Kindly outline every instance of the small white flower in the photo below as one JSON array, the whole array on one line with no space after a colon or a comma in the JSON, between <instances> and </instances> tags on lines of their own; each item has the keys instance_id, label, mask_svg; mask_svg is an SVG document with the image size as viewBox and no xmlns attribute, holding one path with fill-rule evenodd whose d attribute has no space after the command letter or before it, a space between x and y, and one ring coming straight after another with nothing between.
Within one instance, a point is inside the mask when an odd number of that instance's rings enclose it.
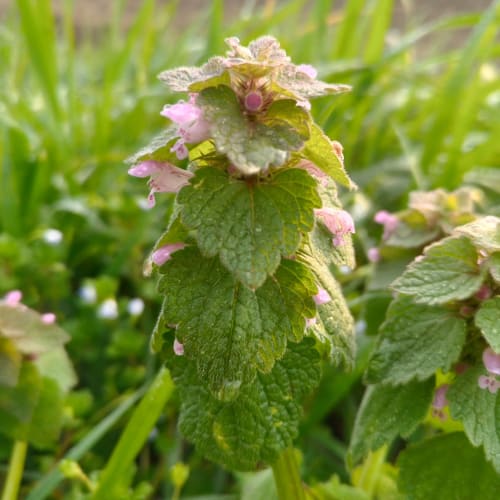
<instances>
[{"instance_id":1,"label":"small white flower","mask_svg":"<svg viewBox=\"0 0 500 500\"><path fill-rule=\"evenodd\" d=\"M48 228L50 229L45 230L42 237L45 242L50 245L57 245L61 243L63 239L63 233L57 229L52 228Z\"/></svg>"},{"instance_id":2,"label":"small white flower","mask_svg":"<svg viewBox=\"0 0 500 500\"><path fill-rule=\"evenodd\" d=\"M133 298L128 302L127 309L129 314L133 316L137 316L141 315L144 310L144 303L142 299L140 298Z\"/></svg>"},{"instance_id":3,"label":"small white flower","mask_svg":"<svg viewBox=\"0 0 500 500\"><path fill-rule=\"evenodd\" d=\"M78 293L82 302L83 302L87 304L93 304L96 302L97 298L97 291L95 287L91 284L88 283L81 286Z\"/></svg>"},{"instance_id":4,"label":"small white flower","mask_svg":"<svg viewBox=\"0 0 500 500\"><path fill-rule=\"evenodd\" d=\"M116 319L118 316L118 305L115 299L111 298L108 298L101 303L98 309L97 314L99 318L106 319Z\"/></svg>"}]
</instances>

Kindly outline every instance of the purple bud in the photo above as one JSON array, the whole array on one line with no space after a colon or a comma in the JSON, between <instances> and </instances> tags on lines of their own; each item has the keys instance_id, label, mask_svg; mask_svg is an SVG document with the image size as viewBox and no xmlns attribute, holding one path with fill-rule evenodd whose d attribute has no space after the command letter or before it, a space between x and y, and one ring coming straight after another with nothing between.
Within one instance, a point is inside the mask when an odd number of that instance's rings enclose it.
<instances>
[{"instance_id":1,"label":"purple bud","mask_svg":"<svg viewBox=\"0 0 500 500\"><path fill-rule=\"evenodd\" d=\"M482 285L480 289L476 292L475 296L479 301L483 301L488 299L492 296L492 292L491 288L487 285Z\"/></svg>"},{"instance_id":2,"label":"purple bud","mask_svg":"<svg viewBox=\"0 0 500 500\"><path fill-rule=\"evenodd\" d=\"M312 66L308 64L301 64L296 66L296 69L302 73L306 74L308 76L312 79L315 79L317 76L317 70Z\"/></svg>"},{"instance_id":3,"label":"purple bud","mask_svg":"<svg viewBox=\"0 0 500 500\"><path fill-rule=\"evenodd\" d=\"M22 299L22 292L19 290L12 290L6 294L3 300L4 303L8 306L13 307L19 305Z\"/></svg>"},{"instance_id":4,"label":"purple bud","mask_svg":"<svg viewBox=\"0 0 500 500\"><path fill-rule=\"evenodd\" d=\"M54 313L46 313L41 315L41 321L46 324L54 324L56 320L56 317Z\"/></svg>"},{"instance_id":5,"label":"purple bud","mask_svg":"<svg viewBox=\"0 0 500 500\"><path fill-rule=\"evenodd\" d=\"M448 405L448 401L446 397L447 392L449 388L449 384L444 384L436 388L434 398L432 405L435 409L441 409Z\"/></svg>"},{"instance_id":6,"label":"purple bud","mask_svg":"<svg viewBox=\"0 0 500 500\"><path fill-rule=\"evenodd\" d=\"M328 208L315 209L314 212L317 217L322 220L322 221L334 237L332 243L336 246L342 245L344 242L344 236L350 233L355 233L355 228L353 220L349 213L341 209Z\"/></svg>"},{"instance_id":7,"label":"purple bud","mask_svg":"<svg viewBox=\"0 0 500 500\"><path fill-rule=\"evenodd\" d=\"M252 91L245 96L244 102L246 110L253 112L260 110L263 104L263 98L260 92Z\"/></svg>"},{"instance_id":8,"label":"purple bud","mask_svg":"<svg viewBox=\"0 0 500 500\"><path fill-rule=\"evenodd\" d=\"M370 262L375 263L379 262L381 257L379 249L375 247L373 247L368 249L367 253L367 257Z\"/></svg>"},{"instance_id":9,"label":"purple bud","mask_svg":"<svg viewBox=\"0 0 500 500\"><path fill-rule=\"evenodd\" d=\"M374 221L384 226L383 240L387 240L391 236L396 229L399 223L398 218L394 215L387 211L383 210L376 213L374 217Z\"/></svg>"}]
</instances>

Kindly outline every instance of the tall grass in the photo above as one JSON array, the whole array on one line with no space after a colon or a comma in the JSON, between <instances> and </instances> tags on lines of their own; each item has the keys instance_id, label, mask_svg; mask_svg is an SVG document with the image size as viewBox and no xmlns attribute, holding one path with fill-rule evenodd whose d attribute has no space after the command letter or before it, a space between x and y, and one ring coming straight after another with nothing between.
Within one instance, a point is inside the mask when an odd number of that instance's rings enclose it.
<instances>
[{"instance_id":1,"label":"tall grass","mask_svg":"<svg viewBox=\"0 0 500 500\"><path fill-rule=\"evenodd\" d=\"M200 63L224 48L223 37L237 35L244 43L264 34L274 34L295 61L314 64L324 80L352 84L352 94L316 100L312 112L331 137L343 142L348 169L360 187L358 194L341 194L360 216L359 247L369 245L368 216L379 208L400 208L411 189L454 188L466 180L493 185L500 158L500 87L498 75L500 0L495 0L485 12L433 20L398 33L391 24L396 3L392 0L348 0L343 10L335 9L336 2L300 0L244 2L237 17L228 18L223 0L210 1L202 12L189 12L190 22L181 31L176 24L180 2L142 1L131 23L124 29L127 1L112 0L112 16L100 32L76 29L75 2L64 0L60 16L56 20L50 0L16 0L0 28L0 293L12 287L28 289L28 301L44 303L61 312L62 320L74 338L69 344L83 384L93 394L82 421L75 420L63 447L52 454L64 455L85 433L97 428L102 406L116 407L123 389L139 386L152 372L154 362L147 355L147 335L152 327L156 303L154 285L142 278L142 261L165 222L160 211L146 212L140 206L146 187L128 177L122 161L162 129L161 106L178 98L166 93L155 77L162 69ZM353 374L342 374L331 368L307 410L302 439L314 453L307 457L309 477L323 479L334 472L348 480L342 458L359 397L359 381L370 342L361 343L358 367ZM147 299L148 311L141 319L107 323L81 305L75 291L87 279L95 280L102 296L113 295L120 301L138 294ZM165 498L170 493L167 466L181 457L181 444L175 432L175 409L170 409L166 421L160 424L167 437L154 446L159 471L152 481ZM188 493L223 492L231 481L225 472L199 469L187 487ZM64 247L58 251L38 245L40 232L51 226L64 233ZM94 450L82 464L90 469L101 467L109 452L111 438L97 445L91 433ZM358 315L356 301L364 279L362 272L347 279L346 288ZM32 456L30 466L46 473L52 455L41 453ZM50 494L62 477L46 476L42 498ZM151 478L146 465L150 457L146 449L139 464L141 477ZM129 347L135 335L141 338L137 348ZM325 422L334 420L335 436ZM198 466L197 458L191 455L191 466Z\"/></svg>"}]
</instances>

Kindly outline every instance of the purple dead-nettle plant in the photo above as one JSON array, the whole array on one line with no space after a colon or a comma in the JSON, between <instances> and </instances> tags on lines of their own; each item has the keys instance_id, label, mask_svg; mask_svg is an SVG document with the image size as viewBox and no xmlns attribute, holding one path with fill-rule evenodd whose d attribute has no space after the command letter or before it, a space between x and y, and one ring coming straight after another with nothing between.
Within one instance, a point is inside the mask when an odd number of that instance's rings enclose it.
<instances>
[{"instance_id":1,"label":"purple dead-nettle plant","mask_svg":"<svg viewBox=\"0 0 500 500\"><path fill-rule=\"evenodd\" d=\"M152 337L152 348L163 356L179 390L181 401L179 424L181 432L207 457L237 470L251 470L264 463L274 464L297 436L301 401L319 382L322 358L350 368L354 358L353 322L340 288L331 271L334 265L354 266L351 236L355 232L353 219L342 207L337 195L337 182L349 189L356 188L344 169L342 145L330 139L312 119L310 98L348 91L350 87L318 81L315 67L294 64L274 38L265 36L243 47L237 38L226 39L229 49L226 55L214 57L201 67L183 67L163 72L159 77L171 91L184 93L179 103L165 106L160 113L169 120L167 128L147 146L131 158L130 175L149 178L151 207L156 193L174 193L172 215L147 261L159 274L158 290L165 300Z\"/></svg>"}]
</instances>

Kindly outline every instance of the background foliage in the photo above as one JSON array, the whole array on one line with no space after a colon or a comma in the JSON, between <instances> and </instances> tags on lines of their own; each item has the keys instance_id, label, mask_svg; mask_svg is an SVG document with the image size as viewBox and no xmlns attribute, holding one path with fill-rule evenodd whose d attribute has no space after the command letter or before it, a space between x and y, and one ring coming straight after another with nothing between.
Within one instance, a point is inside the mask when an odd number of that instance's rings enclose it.
<instances>
[{"instance_id":1,"label":"background foliage","mask_svg":"<svg viewBox=\"0 0 500 500\"><path fill-rule=\"evenodd\" d=\"M346 449L363 391L361 379L373 341L391 297L385 286L399 274L409 257L397 255L375 273L365 254L380 238L382 229L371 221L379 209L394 211L406 207L410 190L442 187L450 190L466 184L484 188L483 204L491 214L500 215L500 189L497 172L500 155L500 88L498 73L500 10L498 0L482 12L422 21L417 4L387 0L348 0L342 9L328 1L244 2L235 17L226 16L224 1L216 0L190 13L185 30L178 29L178 2L143 1L130 21L125 0L112 1L112 16L99 31L80 30L73 1L63 1L56 17L48 0L18 0L3 16L0 31L0 294L16 288L23 290L27 304L41 311L54 311L72 340L66 346L80 381L66 399L64 431L56 445L30 449L25 476L25 493L34 481L41 481L28 498L42 498L56 490L56 498L76 498L86 488L78 482L61 481L61 473L52 472L54 463L63 457L77 459L87 473L103 467L125 422L127 411L159 367L147 347L159 306L154 279L144 279L142 266L158 233L164 229L171 202L164 195L157 210L145 210L145 184L127 177L123 160L145 144L165 125L158 111L177 96L168 95L155 76L164 69L204 62L210 55L224 51L223 38L236 35L245 43L265 33L275 36L295 62L315 65L322 80L353 85L352 93L333 98L320 98L313 103L313 115L330 137L343 143L348 171L360 188L357 193L340 192L343 202L356 218L356 271L338 275L357 321L358 355L355 369L347 374L325 365L322 383L306 404L298 445L303 454L303 477L310 483L340 481L356 485L365 495L351 498L374 498L374 486L364 474L349 474L345 466ZM236 476L200 459L179 435L176 427L177 403L171 402L137 462L134 484L148 483L160 498L170 498L176 481L169 467L182 460L191 470L182 495L214 494L257 499L260 486L267 496L271 477L264 472ZM414 446L401 459L409 463L425 462L425 452ZM0 434L0 462L6 465L12 443ZM144 310L137 315L132 299L143 298ZM394 471L385 463L384 475L390 485ZM401 480L410 488L418 479L407 475ZM475 450L464 452L464 461L474 461ZM462 438L449 435L453 446L460 447ZM389 457L394 456L402 442L397 442ZM398 11L398 30L391 22Z\"/></svg>"}]
</instances>

